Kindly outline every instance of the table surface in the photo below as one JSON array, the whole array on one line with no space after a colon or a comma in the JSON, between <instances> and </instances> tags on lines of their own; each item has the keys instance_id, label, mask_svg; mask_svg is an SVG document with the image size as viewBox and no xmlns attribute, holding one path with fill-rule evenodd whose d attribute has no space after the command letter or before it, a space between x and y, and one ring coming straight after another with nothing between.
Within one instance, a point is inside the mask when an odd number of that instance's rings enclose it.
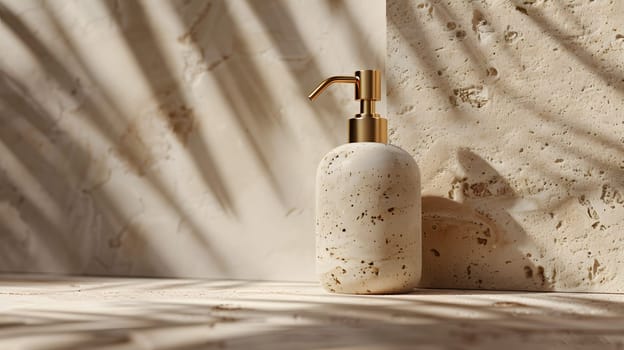
<instances>
[{"instance_id":1,"label":"table surface","mask_svg":"<svg viewBox=\"0 0 624 350\"><path fill-rule=\"evenodd\" d=\"M218 280L108 278L18 275L0 275L0 349L112 349L362 349L558 349L624 349L624 295L602 294L506 292L451 290L416 290L410 294L371 296L326 294L316 283Z\"/></svg>"}]
</instances>

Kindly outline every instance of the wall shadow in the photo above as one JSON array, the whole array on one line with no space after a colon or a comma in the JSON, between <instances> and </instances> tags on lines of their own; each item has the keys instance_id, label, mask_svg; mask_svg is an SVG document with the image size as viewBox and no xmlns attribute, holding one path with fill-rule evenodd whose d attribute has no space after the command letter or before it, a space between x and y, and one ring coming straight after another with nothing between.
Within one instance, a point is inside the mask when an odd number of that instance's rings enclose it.
<instances>
[{"instance_id":1,"label":"wall shadow","mask_svg":"<svg viewBox=\"0 0 624 350\"><path fill-rule=\"evenodd\" d=\"M284 63L291 75L295 79L300 96L307 96L318 82L325 78L325 74L321 70L316 57L307 45L295 21L282 1L260 1L248 0L247 3L254 12L257 18L267 30L274 46L285 59ZM336 111L340 111L342 107L336 99L330 95L315 102L315 107L318 111L315 115L320 125L333 143L339 143L342 139L341 135L337 134L336 127L337 122L335 117ZM295 52L291 48L294 44L297 48ZM288 57L300 57L294 61Z\"/></svg>"},{"instance_id":2,"label":"wall shadow","mask_svg":"<svg viewBox=\"0 0 624 350\"><path fill-rule=\"evenodd\" d=\"M201 123L195 119L192 104L186 97L183 87L178 83L177 76L172 70L164 56L163 49L156 38L149 22L143 5L138 2L127 2L117 3L110 1L105 1L110 17L114 19L128 47L143 75L148 82L151 90L152 97L158 101L162 114L158 116L165 119L171 130L181 144L186 146L205 183L218 201L226 213L237 214L230 194L224 182L210 150L200 135L194 130L195 124ZM159 185L161 192L167 192L167 187L163 184ZM124 17L117 15L122 12L126 13ZM166 194L173 201L173 194Z\"/></svg>"},{"instance_id":3,"label":"wall shadow","mask_svg":"<svg viewBox=\"0 0 624 350\"><path fill-rule=\"evenodd\" d=\"M447 197L423 196L423 274L421 286L440 288L524 290L552 290L553 278L556 274L556 266L546 266L538 265L530 258L538 252L522 251L523 247L530 246L531 241L522 226L508 213L520 198L503 176L477 154L467 149L460 149L457 153L457 159L466 175L461 178L455 178Z\"/></svg>"},{"instance_id":4,"label":"wall shadow","mask_svg":"<svg viewBox=\"0 0 624 350\"><path fill-rule=\"evenodd\" d=\"M175 9L177 18L186 30L178 39L179 44L188 47L203 59L203 73L209 73L211 79L215 80L219 96L233 113L227 115L244 135L244 141L250 144L253 154L276 196L285 209L292 206L293 199L285 184L293 175L290 166L282 162L275 143L292 145L295 149L298 145L283 120L278 102L274 96L277 85L268 85L265 70L250 58L237 52L231 52L232 48L221 47L217 38L219 36L235 42L234 46L245 46L244 35L238 22L230 12L227 2L217 1L207 3L203 1L176 2ZM261 7L270 7L274 3L264 2ZM214 57L221 57L216 61L210 61Z\"/></svg>"},{"instance_id":5,"label":"wall shadow","mask_svg":"<svg viewBox=\"0 0 624 350\"><path fill-rule=\"evenodd\" d=\"M127 215L119 210L106 191L100 191L83 180L92 157L81 143L77 142L58 125L55 116L49 114L43 106L29 96L27 89L4 73L0 71L0 120L4 126L0 130L0 142L9 151L27 173L22 179L8 177L6 170L0 173L3 185L13 190L4 193L0 198L15 215L3 221L2 240L13 240L13 244L1 245L9 251L0 255L0 269L5 272L36 271L82 274L109 274L114 270L112 261L106 261L101 255L102 247L93 246L93 241L107 246L127 219ZM154 265L146 268L154 273L165 267L157 251L150 250L148 255L153 258ZM23 178L30 177L37 182L31 187L24 187ZM86 222L78 222L75 217L79 213L84 213ZM87 220L90 215L98 216L96 222ZM50 215L59 213L66 213L66 218ZM139 232L128 232L135 240ZM118 253L113 250L108 260ZM42 197L50 201L41 201ZM131 263L133 258L127 257Z\"/></svg>"},{"instance_id":6,"label":"wall shadow","mask_svg":"<svg viewBox=\"0 0 624 350\"><path fill-rule=\"evenodd\" d=\"M408 58L416 60L419 67L423 67L422 72L428 77L440 96L444 101L448 101L449 96L453 96L453 88L447 79L441 77L443 73L444 69L439 60L440 55L432 45L431 40L427 35L423 25L419 22L417 14L412 3L407 1L391 1L387 6L387 25L394 28L400 36L402 41L408 43L411 54ZM423 9L427 6L426 11L432 11L433 7L430 3L423 3ZM387 88L389 97L394 95L390 81ZM393 68L387 63L387 71ZM409 26L403 25L409 22ZM453 116L459 118L459 114Z\"/></svg>"},{"instance_id":7,"label":"wall shadow","mask_svg":"<svg viewBox=\"0 0 624 350\"><path fill-rule=\"evenodd\" d=\"M253 348L287 349L364 348L368 347L411 349L416 344L433 348L496 348L521 346L539 349L566 348L571 344L603 344L622 339L621 328L623 304L621 300L596 299L547 293L473 292L469 294L451 294L442 296L422 290L415 294L384 296L358 296L319 294L310 284L299 286L310 293L289 290L286 286L274 285L270 288L262 284L246 287L230 286L216 293L210 288L211 282L181 288L188 293L182 297L176 292L149 287L153 293L147 301L127 297L147 286L143 280L134 285L117 286L116 282L101 283L109 289L83 291L83 297L92 297L104 292L118 292L102 306L102 302L83 303L79 309L50 306L15 307L5 310L0 326L0 345L49 339L41 350L90 348L121 349L158 344L158 348L175 350L206 348L248 349ZM64 335L64 344L55 344L54 337ZM201 301L195 298L197 290L205 290ZM28 296L32 299L48 297L45 293L41 296Z\"/></svg>"},{"instance_id":8,"label":"wall shadow","mask_svg":"<svg viewBox=\"0 0 624 350\"><path fill-rule=\"evenodd\" d=\"M535 8L534 4L525 2L518 0L511 1L517 9L524 9L523 13L539 28L552 39L556 41L564 48L565 52L576 58L583 66L594 74L594 76L600 77L603 82L617 90L620 95L624 95L624 74L621 67L613 67L606 65L600 59L596 58L596 54L591 52L581 45L577 45L561 38L566 36L571 28L558 26L554 21L541 14L539 9ZM581 23L579 16L571 13L569 7L563 2L553 2L550 4L558 9L555 12L577 25L580 29L585 29ZM608 32L609 34L603 36L603 41L612 40L614 41L618 39L616 32Z\"/></svg>"},{"instance_id":9,"label":"wall shadow","mask_svg":"<svg viewBox=\"0 0 624 350\"><path fill-rule=\"evenodd\" d=\"M0 199L8 203L1 215L16 216L21 230L42 243L50 259L58 261L54 271L103 274L125 272L142 275L168 275L176 273L150 237L162 233L148 232L138 222L145 218L145 205L132 212L119 203L119 190L110 179L116 175L107 167L112 163L155 194L154 198L180 218L178 230L187 229L206 252L206 262L214 265L218 273L228 274L229 268L199 219L189 214L184 200L158 171L159 152L145 135L144 125L165 125L188 156L200 175L202 182L218 203L219 209L233 221L241 219L234 193L214 155L221 149L212 149L199 130L206 121L200 120L191 88L184 80L186 72L175 66L168 50L170 43L164 43L145 3L102 0L93 9L98 12L100 4L104 11L98 19L119 35L128 52L110 54L128 55L146 84L149 97L156 101L150 112L130 111L123 101L115 101L116 93L103 81L98 81L98 70L82 51L80 39L73 30L83 24L66 23L54 4L43 3L35 9L55 36L54 42L46 42L36 26L6 5L0 4L0 19L9 32L22 43L57 94L68 100L72 107L60 112L49 106L47 97L35 96L26 88L27 84L0 71L0 102L13 105L4 117L25 119L0 130L0 142L20 161L51 201L46 208L52 208L72 222L67 224L52 223L39 203L12 188L10 174L0 171L0 177L7 185L0 188ZM225 1L176 1L172 7L173 15L188 30L178 40L178 44L191 46L203 60L203 68L216 83L222 101L233 113L227 115L242 134L269 185L289 215L301 189L294 191L285 182L298 176L292 158L276 161L285 144L295 156L298 143L281 114L281 105L263 67L249 57L223 52L218 44L221 33L214 28L215 17L226 26L234 40L244 44L245 26L228 9ZM324 76L311 48L307 46L298 23L285 2L243 2L266 31L266 37L303 99L314 85ZM342 139L335 126L345 122L333 116L340 106L335 97L331 96L317 103L317 122L326 132L322 134L333 142ZM8 246L22 246L25 251L35 246L15 230L14 223L0 222ZM8 249L0 260L0 270L19 271L27 265ZM354 28L352 37L357 44L360 55L369 55L371 50L362 37L362 28ZM93 142L74 127L82 122L89 128L84 132L98 134ZM47 147L21 140L36 132ZM339 4L332 3L342 17L354 22L350 13ZM224 54L218 62L208 61L206 53ZM80 221L80 210L88 211L92 222ZM51 265L45 264L39 270L47 272ZM91 180L91 173L97 173L98 181ZM125 261L123 267L114 264L120 259ZM136 261L144 261L137 271ZM129 79L120 75L117 80Z\"/></svg>"},{"instance_id":10,"label":"wall shadow","mask_svg":"<svg viewBox=\"0 0 624 350\"><path fill-rule=\"evenodd\" d=\"M93 164L93 154L83 139L67 132L62 124L63 118L74 118L70 111L66 114L49 111L35 100L21 83L2 72L0 83L1 102L4 107L2 117L6 118L0 140L14 155L37 182L38 187L32 190L50 198L51 203L35 203L34 199L16 190L6 199L18 216L15 220L24 224L23 230L28 230L29 240L20 243L23 248L21 262L17 262L12 255L6 255L6 260L0 262L3 271L15 271L34 270L51 272L100 274L123 273L119 267L113 267L115 255L127 254L116 249L120 240L131 241L134 248L142 248L144 261L137 271L131 268L136 257L125 256L129 270L125 273L144 274L172 274L152 244L141 237L144 233L128 227L128 213L121 212L118 205L102 187L103 183L90 183L85 178ZM124 132L124 115L97 82L52 13L44 6L47 15L69 50L69 55L79 68L72 70L66 67L66 61L61 61L21 19L4 5L0 5L0 19L15 36L20 39L45 70L51 80L63 93L72 98L81 111L80 115L111 145L116 145ZM140 149L129 148L121 150L117 155L129 164L140 164ZM64 223L51 222L41 208L44 204L50 206L44 209L58 212L68 216ZM86 210L88 216L96 217L94 222L76 220L74 210ZM163 192L164 185L148 175L148 184ZM88 90L83 89L81 78L86 77L97 88ZM184 211L169 197L169 205L184 218ZM16 235L15 228L5 226L7 235ZM106 257L101 255L107 245L112 248ZM26 264L27 260L40 265L36 267ZM7 178L6 186L11 187L11 180ZM107 109L101 108L103 99ZM75 208L85 204L89 208Z\"/></svg>"},{"instance_id":11,"label":"wall shadow","mask_svg":"<svg viewBox=\"0 0 624 350\"><path fill-rule=\"evenodd\" d=\"M388 26L394 26L403 41L402 45L419 70L424 70L434 86L448 86L452 96L454 78L461 79L462 70L471 76L468 83L481 84L491 89L490 103L497 108L496 112L520 117L507 136L526 138L526 144L517 156L522 162L522 171L530 170L530 174L522 177L539 190L537 194L530 188L524 193L501 197L489 189L489 180L477 173L467 173L467 179L455 179L456 183L449 184L455 191L461 193L461 185L468 188L460 200L443 196L423 198L423 209L442 208L443 215L424 213L425 246L433 244L432 239L442 240L435 244L457 246L455 253L488 257L497 252L482 251L484 247L465 247L433 229L440 227L439 220L452 232L460 233L473 225L476 233L480 227L474 222L490 223L515 239L526 236L521 224L506 212L514 211L514 204L523 204L522 200L541 202L546 195L540 191L551 191L552 195L536 214L552 220L552 229L545 228L541 233L546 240L554 238L554 245L563 246L562 254L578 253L561 245L561 240L576 233L584 233L587 245L598 236L605 237L609 229L608 218L614 214L607 211L620 210L624 171L624 139L608 131L605 125L619 126L619 120L600 111L593 115L593 108L577 111L562 104L558 105L537 94L525 85L523 90L514 80L528 79L522 65L523 48L530 47L530 43L520 40L513 45L504 39L509 32L520 37L523 30L537 30L555 43L552 55L567 55L586 76L595 76L603 85L605 104L614 104L614 93L622 95L621 71L613 61L604 60L579 40L572 40L575 28L557 23L581 23L581 15L577 10L576 19L566 3L549 4L541 2L514 1L510 4L496 4L506 15L526 17L525 28L501 28L496 20L501 14L484 8L486 4L473 2L454 12L450 2L424 2L416 4L405 1L392 1L388 3ZM530 276L535 290L552 290L556 275L557 288L574 288L579 283L588 288L599 286L595 276L595 255L584 259L572 268L563 265L570 258L548 254L550 260L536 259L540 254L535 242L525 241L507 260L494 260L499 269L494 266L483 267L494 276L496 270L507 271L521 282ZM464 63L454 76L429 74L438 68L436 58L447 59L434 48L449 45L459 49L453 51ZM476 124L465 125L477 134L490 127L491 110L471 110L478 119ZM428 283L428 276L449 275L443 268L433 271L426 264L436 264L435 256L440 251L423 251L426 260L424 282ZM574 88L576 75L572 72L567 76L560 76L545 70L533 73L544 75L545 82L556 79ZM569 206L580 202L580 212L587 211L590 222L584 227L579 227ZM458 156L458 165L465 171L467 162L479 168L484 159L474 160L474 155ZM493 57L500 61L501 56L518 66L507 71L493 65ZM606 50L616 33L595 38ZM490 141L504 151L508 152L504 139L492 137ZM485 43L480 38L479 26L484 26L492 41ZM539 8L547 5L562 17L544 15ZM459 262L447 267L453 269L454 275L466 277L467 271L460 273ZM391 49L388 54L398 58L395 62L404 62L403 53ZM622 239L612 226L613 245L621 245ZM452 34L461 29L465 32L462 40L455 40ZM591 95L577 97L576 104L584 105ZM449 117L458 118L459 107L446 112ZM526 111L527 116L512 114L514 110ZM617 275L615 267L608 268L611 277ZM409 72L404 79L422 74ZM435 34L428 38L423 27ZM607 206L605 215L596 208ZM481 198L475 191L486 193L486 198ZM512 178L509 174L504 186L508 186ZM489 154L489 145L482 145L488 148L482 155ZM468 239L473 239L474 235L463 234ZM538 251L521 251L530 247ZM511 289L507 280L504 289ZM508 103L509 110L500 107ZM497 251L506 251L498 245ZM460 22L465 28L456 27ZM448 139L452 145L458 142ZM562 218L562 212L570 217ZM491 173L485 166L485 173ZM487 237L481 236L481 243ZM559 92L552 91L554 97Z\"/></svg>"}]
</instances>

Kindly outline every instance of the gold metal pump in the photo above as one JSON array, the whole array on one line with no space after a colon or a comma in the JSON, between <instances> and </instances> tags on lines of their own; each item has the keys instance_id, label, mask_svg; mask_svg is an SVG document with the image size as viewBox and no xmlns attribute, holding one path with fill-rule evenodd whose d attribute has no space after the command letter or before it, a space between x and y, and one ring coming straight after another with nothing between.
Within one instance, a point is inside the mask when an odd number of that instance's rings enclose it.
<instances>
[{"instance_id":1,"label":"gold metal pump","mask_svg":"<svg viewBox=\"0 0 624 350\"><path fill-rule=\"evenodd\" d=\"M355 72L355 76L333 76L322 81L308 96L311 101L315 98L329 86L335 83L353 83L355 87L355 99L360 101L360 113L349 119L349 142L372 142L387 143L387 120L375 112L375 102L381 100L381 73L377 70L360 70Z\"/></svg>"}]
</instances>

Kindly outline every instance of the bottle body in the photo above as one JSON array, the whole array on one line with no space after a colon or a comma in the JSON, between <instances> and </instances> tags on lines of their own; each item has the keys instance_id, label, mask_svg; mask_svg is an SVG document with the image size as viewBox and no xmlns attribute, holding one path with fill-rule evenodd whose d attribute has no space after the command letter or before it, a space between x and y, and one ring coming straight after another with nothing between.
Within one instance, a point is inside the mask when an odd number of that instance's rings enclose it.
<instances>
[{"instance_id":1,"label":"bottle body","mask_svg":"<svg viewBox=\"0 0 624 350\"><path fill-rule=\"evenodd\" d=\"M369 294L396 293L406 292L414 288L420 280L422 263L420 174L414 159L405 151L395 146L373 142L358 142L342 145L329 152L322 160L317 171L316 196L316 268L321 283L326 290L338 293Z\"/></svg>"}]
</instances>

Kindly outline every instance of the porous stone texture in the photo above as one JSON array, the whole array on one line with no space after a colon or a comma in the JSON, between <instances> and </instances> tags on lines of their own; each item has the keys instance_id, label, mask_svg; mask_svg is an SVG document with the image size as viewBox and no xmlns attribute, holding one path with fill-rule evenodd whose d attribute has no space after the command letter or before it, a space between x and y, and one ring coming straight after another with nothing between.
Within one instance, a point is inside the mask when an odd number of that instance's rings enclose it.
<instances>
[{"instance_id":1,"label":"porous stone texture","mask_svg":"<svg viewBox=\"0 0 624 350\"><path fill-rule=\"evenodd\" d=\"M300 280L314 280L314 185L316 166L325 153L346 140L346 119L358 110L351 89L334 89L311 104L305 97L318 82L331 75L352 74L356 69L382 68L385 57L385 5L383 1L204 1L106 1L58 0L54 1L4 0L0 2L0 208L0 271L27 271L152 276L181 276Z\"/></svg>"},{"instance_id":2,"label":"porous stone texture","mask_svg":"<svg viewBox=\"0 0 624 350\"><path fill-rule=\"evenodd\" d=\"M414 1L388 0L387 4L388 36L387 72L390 140L414 155L421 169L423 185L423 286L471 288L619 292L624 291L623 261L624 233L624 68L622 61L624 50L624 3L617 1L465 1Z\"/></svg>"},{"instance_id":3,"label":"porous stone texture","mask_svg":"<svg viewBox=\"0 0 624 350\"><path fill-rule=\"evenodd\" d=\"M0 299L0 348L10 350L33 349L51 350L66 349L129 350L214 349L237 349L306 350L311 349L374 350L447 349L488 350L510 349L579 350L620 350L624 341L624 294L594 294L499 292L451 290L415 290L409 294L385 296L336 295L325 293L316 282L265 282L238 280L140 279L31 276L2 276Z\"/></svg>"},{"instance_id":4,"label":"porous stone texture","mask_svg":"<svg viewBox=\"0 0 624 350\"><path fill-rule=\"evenodd\" d=\"M421 206L419 172L414 159L406 152L398 147L381 143L359 142L342 145L329 152L321 161L317 172L316 197L316 235L317 273L324 288L328 291L342 293L371 294L407 292L415 287L419 281L421 273Z\"/></svg>"}]
</instances>

